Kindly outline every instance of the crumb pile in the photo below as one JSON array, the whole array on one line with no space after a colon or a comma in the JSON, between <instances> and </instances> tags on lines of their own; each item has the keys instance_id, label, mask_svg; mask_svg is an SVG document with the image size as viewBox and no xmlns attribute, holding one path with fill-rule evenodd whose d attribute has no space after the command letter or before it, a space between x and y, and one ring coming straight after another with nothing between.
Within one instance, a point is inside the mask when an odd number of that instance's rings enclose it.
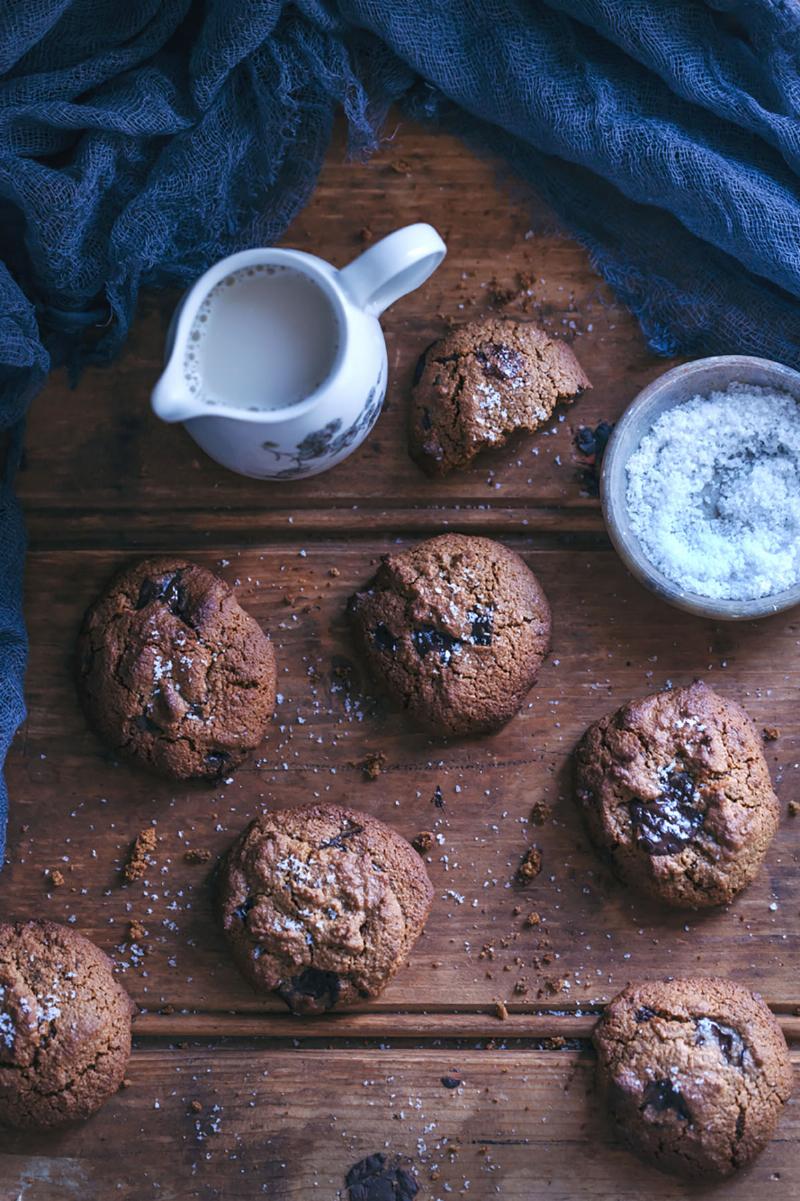
<instances>
[{"instance_id":1,"label":"crumb pile","mask_svg":"<svg viewBox=\"0 0 800 1201\"><path fill-rule=\"evenodd\" d=\"M794 585L800 578L800 409L791 395L736 382L726 390L695 398L662 414L628 461L627 507L633 528L649 561L685 591L716 599L750 599L771 595Z\"/></svg>"}]
</instances>

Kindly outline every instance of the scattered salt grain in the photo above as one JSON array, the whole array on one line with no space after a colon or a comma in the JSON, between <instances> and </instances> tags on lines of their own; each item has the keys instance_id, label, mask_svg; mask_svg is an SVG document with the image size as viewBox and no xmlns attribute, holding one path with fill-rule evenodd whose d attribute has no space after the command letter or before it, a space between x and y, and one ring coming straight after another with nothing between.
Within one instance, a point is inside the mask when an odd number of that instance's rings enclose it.
<instances>
[{"instance_id":1,"label":"scattered salt grain","mask_svg":"<svg viewBox=\"0 0 800 1201\"><path fill-rule=\"evenodd\" d=\"M800 407L791 395L752 385L733 383L726 390L696 397L663 413L644 437L627 464L627 507L633 528L650 562L685 591L716 599L751 599L780 592L800 581Z\"/></svg>"}]
</instances>

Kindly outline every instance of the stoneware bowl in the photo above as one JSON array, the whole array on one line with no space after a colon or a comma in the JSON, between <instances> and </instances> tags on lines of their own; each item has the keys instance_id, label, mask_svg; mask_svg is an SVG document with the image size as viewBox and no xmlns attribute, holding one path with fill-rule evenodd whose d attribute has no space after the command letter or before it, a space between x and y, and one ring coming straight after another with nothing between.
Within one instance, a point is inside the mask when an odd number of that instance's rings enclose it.
<instances>
[{"instance_id":1,"label":"stoneware bowl","mask_svg":"<svg viewBox=\"0 0 800 1201\"><path fill-rule=\"evenodd\" d=\"M734 381L768 387L790 394L800 403L800 373L774 361L744 355L703 358L677 367L660 376L637 395L616 425L603 458L600 486L604 518L611 541L628 569L644 585L672 605L698 615L719 620L750 620L788 609L800 603L800 584L774 594L749 600L713 599L682 590L648 560L631 525L626 505L627 463L643 437L663 412L694 397L725 389Z\"/></svg>"}]
</instances>

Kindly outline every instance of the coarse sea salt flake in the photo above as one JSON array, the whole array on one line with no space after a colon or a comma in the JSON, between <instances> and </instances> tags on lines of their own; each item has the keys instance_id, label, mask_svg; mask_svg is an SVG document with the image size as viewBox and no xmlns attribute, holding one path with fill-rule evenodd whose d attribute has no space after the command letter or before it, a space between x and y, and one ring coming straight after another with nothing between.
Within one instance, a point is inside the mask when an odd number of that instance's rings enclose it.
<instances>
[{"instance_id":1,"label":"coarse sea salt flake","mask_svg":"<svg viewBox=\"0 0 800 1201\"><path fill-rule=\"evenodd\" d=\"M627 462L627 508L633 528L649 561L684 591L715 599L752 599L780 592L800 581L800 405L791 395L755 385L732 383L726 390L696 397L661 414Z\"/></svg>"}]
</instances>

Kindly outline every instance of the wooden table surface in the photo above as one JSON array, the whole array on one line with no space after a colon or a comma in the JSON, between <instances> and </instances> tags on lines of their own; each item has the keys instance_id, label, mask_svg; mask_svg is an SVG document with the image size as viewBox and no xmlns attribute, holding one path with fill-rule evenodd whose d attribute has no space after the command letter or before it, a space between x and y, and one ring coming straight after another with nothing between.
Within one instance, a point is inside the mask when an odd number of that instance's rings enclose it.
<instances>
[{"instance_id":1,"label":"wooden table surface","mask_svg":"<svg viewBox=\"0 0 800 1201\"><path fill-rule=\"evenodd\" d=\"M642 1166L618 1145L594 1096L588 1035L603 1003L630 979L690 972L720 972L762 991L791 1037L800 1037L798 951L800 821L787 816L800 771L796 614L743 625L715 625L665 607L628 577L604 536L599 506L573 441L577 427L615 419L639 388L670 365L649 352L634 319L616 303L575 243L556 234L552 219L520 185L449 137L402 123L367 164L347 163L337 140L312 202L290 229L285 244L319 252L341 266L372 240L409 221L430 220L446 237L449 257L429 283L385 314L391 381L385 410L368 442L329 475L276 485L239 478L206 459L181 428L160 424L148 408L174 296L145 295L124 356L111 368L88 370L74 392L56 375L34 405L20 486L30 534L26 603L31 642L27 719L7 764L12 803L8 862L0 878L1 917L43 916L71 923L107 950L139 1008L128 1085L92 1121L54 1134L5 1134L0 1151L0 1201L268 1198L304 1201L344 1198L347 1168L376 1151L403 1157L418 1174L421 1200L685 1198L699 1191ZM430 922L408 965L377 1002L354 1011L303 1022L253 994L228 961L208 900L209 865L186 861L190 848L218 853L263 806L302 804L318 797L367 809L411 837L425 829L437 836L428 860L436 895ZM569 752L588 723L626 699L699 676L746 706L757 723L781 731L765 746L785 818L759 878L731 907L703 916L666 913L625 893L588 848L570 793ZM276 723L260 754L222 786L176 786L117 761L84 726L72 684L72 652L81 612L127 557L165 549L186 553L223 574L276 642L281 699ZM542 581L554 609L553 650L522 714L496 736L445 745L421 735L376 696L350 648L343 618L345 600L389 548L447 528L493 535L519 550ZM513 443L445 481L428 481L407 458L404 415L416 356L448 323L490 311L526 314L572 342L595 387L540 435ZM771 1145L751 1171L716 1195L781 1200L798 1196L800 1089ZM119 871L133 837L151 824L159 836L154 864L144 880L123 887ZM533 841L543 852L543 871L526 890L513 884L520 856ZM358 764L372 751L386 756L385 772L369 782ZM134 918L148 933L135 948L128 937Z\"/></svg>"}]
</instances>

